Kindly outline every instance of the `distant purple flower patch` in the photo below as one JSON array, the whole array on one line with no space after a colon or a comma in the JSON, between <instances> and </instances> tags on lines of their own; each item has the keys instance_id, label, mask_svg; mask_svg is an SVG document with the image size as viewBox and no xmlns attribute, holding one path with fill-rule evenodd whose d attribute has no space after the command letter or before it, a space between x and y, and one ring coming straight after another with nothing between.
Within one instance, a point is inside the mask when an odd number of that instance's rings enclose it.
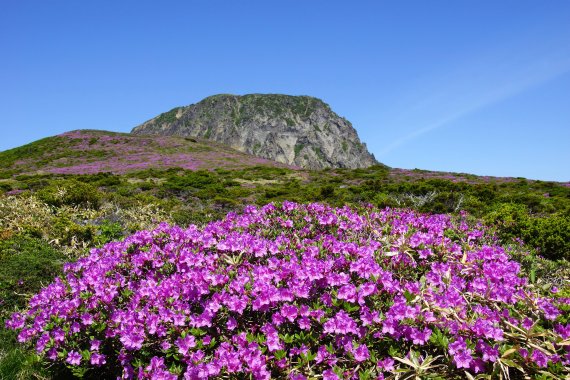
<instances>
[{"instance_id":1,"label":"distant purple flower patch","mask_svg":"<svg viewBox=\"0 0 570 380\"><path fill-rule=\"evenodd\" d=\"M20 194L24 191L20 189L13 189L15 190L11 190L5 193L8 196L12 196Z\"/></svg>"},{"instance_id":2,"label":"distant purple flower patch","mask_svg":"<svg viewBox=\"0 0 570 380\"><path fill-rule=\"evenodd\" d=\"M231 169L239 169L254 165L265 165L275 167L283 167L296 168L233 150L225 146L211 142L189 142L179 137L161 136L127 135L105 132L84 130L67 132L56 137L65 140L43 156L40 164L32 159L21 159L14 163L14 167L25 173L45 172L56 174L95 174L101 172L108 172L120 174L153 168L158 169L164 169L178 167L189 170L211 170L221 167Z\"/></svg>"}]
</instances>

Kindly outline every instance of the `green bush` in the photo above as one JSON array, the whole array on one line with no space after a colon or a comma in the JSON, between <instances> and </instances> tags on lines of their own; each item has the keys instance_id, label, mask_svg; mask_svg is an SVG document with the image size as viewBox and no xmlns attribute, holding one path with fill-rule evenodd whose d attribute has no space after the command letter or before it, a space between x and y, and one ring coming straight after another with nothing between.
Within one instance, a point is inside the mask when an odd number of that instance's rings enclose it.
<instances>
[{"instance_id":1,"label":"green bush","mask_svg":"<svg viewBox=\"0 0 570 380\"><path fill-rule=\"evenodd\" d=\"M0 240L0 379L29 379L70 378L64 373L57 372L52 369L48 370L33 351L22 347L16 343L16 333L4 329L4 321L12 312L25 306L30 296L37 293L42 287L51 283L55 277L61 274L63 262L70 260L65 255L52 247L44 240L21 235L16 235L4 240Z\"/></svg>"},{"instance_id":2,"label":"green bush","mask_svg":"<svg viewBox=\"0 0 570 380\"><path fill-rule=\"evenodd\" d=\"M508 203L501 203L492 209L484 218L487 223L491 225L495 225L499 227L504 238L505 237L516 237L516 234L520 229L521 224L526 224L529 218L528 209L526 206L518 204Z\"/></svg>"},{"instance_id":3,"label":"green bush","mask_svg":"<svg viewBox=\"0 0 570 380\"><path fill-rule=\"evenodd\" d=\"M570 260L570 218L566 216L551 215L547 217L535 218L530 219L530 223L522 233L522 239L529 244L539 249L540 254L544 257L549 259L556 260L561 259Z\"/></svg>"},{"instance_id":4,"label":"green bush","mask_svg":"<svg viewBox=\"0 0 570 380\"><path fill-rule=\"evenodd\" d=\"M212 203L215 205L224 209L238 209L242 204L234 199L217 196L213 198Z\"/></svg>"},{"instance_id":5,"label":"green bush","mask_svg":"<svg viewBox=\"0 0 570 380\"><path fill-rule=\"evenodd\" d=\"M94 241L96 245L100 246L112 241L118 240L124 236L124 230L120 223L106 220L99 226L99 228L94 238Z\"/></svg>"},{"instance_id":6,"label":"green bush","mask_svg":"<svg viewBox=\"0 0 570 380\"><path fill-rule=\"evenodd\" d=\"M326 185L322 187L321 187L319 191L318 200L321 201L330 201L335 195L335 187L331 185Z\"/></svg>"},{"instance_id":7,"label":"green bush","mask_svg":"<svg viewBox=\"0 0 570 380\"><path fill-rule=\"evenodd\" d=\"M102 195L97 188L90 184L74 180L65 180L61 181L55 181L38 191L37 196L41 200L49 205L59 207L64 205L90 207L88 208L98 209L101 203Z\"/></svg>"},{"instance_id":8,"label":"green bush","mask_svg":"<svg viewBox=\"0 0 570 380\"><path fill-rule=\"evenodd\" d=\"M180 191L186 190L190 188L201 189L219 182L216 174L207 171L199 170L201 171L187 172L182 176L176 175L170 176L164 184L164 187L169 190Z\"/></svg>"},{"instance_id":9,"label":"green bush","mask_svg":"<svg viewBox=\"0 0 570 380\"><path fill-rule=\"evenodd\" d=\"M506 241L518 238L522 239L528 246L538 249L540 254L544 257L551 260L559 260L561 259L570 260L570 217L566 215L560 215L556 214L544 216L535 216L531 215L527 206L519 204L508 204L504 203L498 205L484 217L487 224L497 227L500 238Z\"/></svg>"},{"instance_id":10,"label":"green bush","mask_svg":"<svg viewBox=\"0 0 570 380\"><path fill-rule=\"evenodd\" d=\"M27 297L39 291L41 287L52 282L53 278L61 273L62 263L68 259L60 252L52 247L46 241L35 238L23 236L15 236L0 242L0 298L2 314L11 312L16 308L23 307L27 301Z\"/></svg>"},{"instance_id":11,"label":"green bush","mask_svg":"<svg viewBox=\"0 0 570 380\"><path fill-rule=\"evenodd\" d=\"M394 200L390 195L383 193L376 193L372 199L372 203L376 206L380 208L391 207L395 207L396 205Z\"/></svg>"},{"instance_id":12,"label":"green bush","mask_svg":"<svg viewBox=\"0 0 570 380\"><path fill-rule=\"evenodd\" d=\"M32 351L24 349L17 343L16 338L17 334L13 331L5 330L2 325L0 328L0 379L48 379L52 378L41 361L40 357Z\"/></svg>"},{"instance_id":13,"label":"green bush","mask_svg":"<svg viewBox=\"0 0 570 380\"><path fill-rule=\"evenodd\" d=\"M95 226L91 224L86 224L84 225L76 223L65 216L62 216L55 220L54 230L55 232L54 237L59 245L66 245L73 246L77 243L82 242L88 243L93 242L97 232Z\"/></svg>"},{"instance_id":14,"label":"green bush","mask_svg":"<svg viewBox=\"0 0 570 380\"><path fill-rule=\"evenodd\" d=\"M206 208L194 209L188 206L184 207L178 208L172 212L171 216L174 223L180 226L185 227L192 224L199 225L203 225L218 217L223 214L223 211L217 211L210 208Z\"/></svg>"}]
</instances>

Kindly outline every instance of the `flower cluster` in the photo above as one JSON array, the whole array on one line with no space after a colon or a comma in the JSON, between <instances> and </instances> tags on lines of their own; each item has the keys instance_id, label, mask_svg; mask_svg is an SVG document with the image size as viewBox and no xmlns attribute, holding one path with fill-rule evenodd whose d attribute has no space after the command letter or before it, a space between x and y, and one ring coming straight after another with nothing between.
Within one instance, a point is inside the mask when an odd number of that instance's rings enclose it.
<instances>
[{"instance_id":1,"label":"flower cluster","mask_svg":"<svg viewBox=\"0 0 570 380\"><path fill-rule=\"evenodd\" d=\"M27 312L14 314L6 326L19 331L19 341L33 343L38 353L50 360L95 371L99 368L115 369L122 378L203 379L225 376L304 379L320 376L326 379L388 377L396 369L418 373L426 368L448 377L470 374L521 371L531 374L548 368L563 374L570 364L570 326L560 322L564 316L560 309L564 299L554 299L540 293L520 273L520 264L511 260L508 253L480 226L471 226L463 219L440 215L423 215L408 210L332 208L321 204L301 205L285 201L282 205L247 206L242 214L229 213L226 218L199 228L194 226L184 229L164 224L154 231L141 231L120 242L112 243L65 267L64 275L32 298Z\"/></svg>"}]
</instances>

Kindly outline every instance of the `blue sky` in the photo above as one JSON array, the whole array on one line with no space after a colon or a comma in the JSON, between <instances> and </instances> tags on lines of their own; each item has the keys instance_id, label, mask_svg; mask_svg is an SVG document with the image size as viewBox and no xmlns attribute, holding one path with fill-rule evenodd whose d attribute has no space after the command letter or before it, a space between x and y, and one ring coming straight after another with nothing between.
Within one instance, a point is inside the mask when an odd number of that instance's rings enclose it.
<instances>
[{"instance_id":1,"label":"blue sky","mask_svg":"<svg viewBox=\"0 0 570 380\"><path fill-rule=\"evenodd\" d=\"M0 151L72 129L98 129L125 131L173 107L193 103L215 93L280 93L317 96L331 105L333 110L350 120L377 159L390 166L562 181L570 181L570 1L323 1L317 0L247 1L13 1L4 3L0 15Z\"/></svg>"}]
</instances>

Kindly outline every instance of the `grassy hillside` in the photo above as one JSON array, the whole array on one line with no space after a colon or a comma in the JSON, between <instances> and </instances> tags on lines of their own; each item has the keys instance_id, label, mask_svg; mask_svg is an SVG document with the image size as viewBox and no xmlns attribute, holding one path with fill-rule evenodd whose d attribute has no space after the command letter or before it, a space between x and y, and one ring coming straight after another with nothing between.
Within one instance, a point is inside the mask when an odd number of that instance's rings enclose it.
<instances>
[{"instance_id":1,"label":"grassy hillside","mask_svg":"<svg viewBox=\"0 0 570 380\"><path fill-rule=\"evenodd\" d=\"M93 174L101 172L120 174L147 169L179 167L191 170L210 169L221 167L232 169L255 165L284 166L274 162L242 153L215 142L186 138L163 136L144 136L93 130L78 130L42 139L32 143L0 153L0 178L8 178L16 174L38 174L42 173L61 174Z\"/></svg>"}]
</instances>

